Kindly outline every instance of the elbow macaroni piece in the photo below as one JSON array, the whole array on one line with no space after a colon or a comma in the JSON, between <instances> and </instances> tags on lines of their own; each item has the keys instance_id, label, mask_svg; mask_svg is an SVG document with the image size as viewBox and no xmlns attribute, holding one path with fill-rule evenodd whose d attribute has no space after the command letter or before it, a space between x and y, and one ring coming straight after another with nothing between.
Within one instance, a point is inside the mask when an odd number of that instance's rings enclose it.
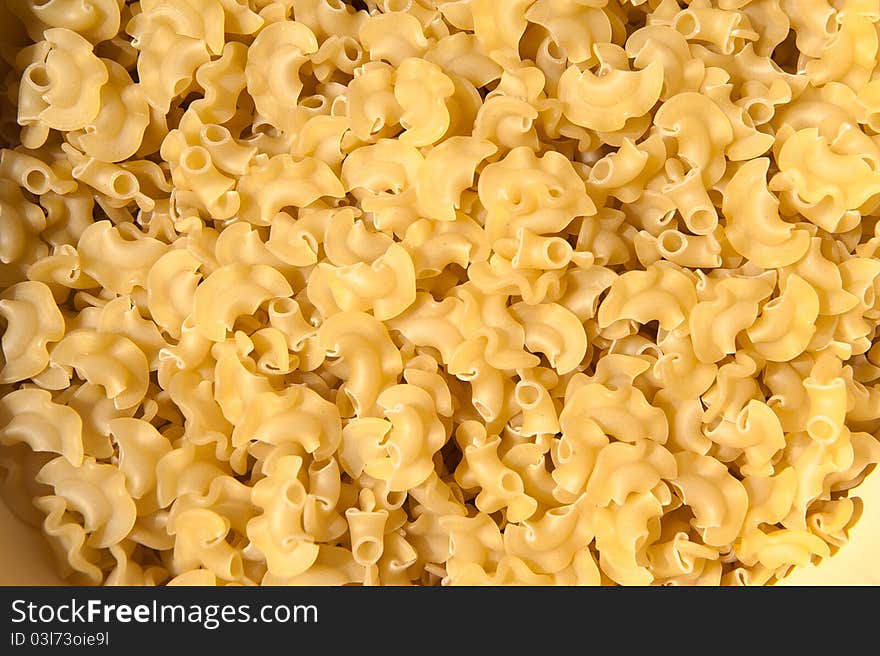
<instances>
[{"instance_id":1,"label":"elbow macaroni piece","mask_svg":"<svg viewBox=\"0 0 880 656\"><path fill-rule=\"evenodd\" d=\"M5 57L0 168L0 493L13 511L42 528L71 582L114 585L699 585L771 583L844 545L861 510L851 493L880 459L880 81L877 7L860 0L703 0L688 3L606 0L387 0L357 4L329 0L7 0L2 33L16 46Z\"/></svg>"}]
</instances>

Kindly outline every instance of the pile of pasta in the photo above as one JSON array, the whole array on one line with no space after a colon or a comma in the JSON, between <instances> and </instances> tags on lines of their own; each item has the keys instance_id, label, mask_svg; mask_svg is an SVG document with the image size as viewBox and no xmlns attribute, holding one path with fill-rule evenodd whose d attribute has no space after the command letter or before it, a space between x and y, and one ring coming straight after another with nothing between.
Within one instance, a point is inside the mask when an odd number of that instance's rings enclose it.
<instances>
[{"instance_id":1,"label":"pile of pasta","mask_svg":"<svg viewBox=\"0 0 880 656\"><path fill-rule=\"evenodd\" d=\"M43 528L70 580L95 584L444 585L511 584L765 584L837 550L862 508L849 493L880 460L880 294L880 84L877 0L388 0L355 3L327 0L10 0L0 5L3 80L0 169L0 312L3 322L0 404L0 475L4 500L19 516Z\"/></svg>"}]
</instances>

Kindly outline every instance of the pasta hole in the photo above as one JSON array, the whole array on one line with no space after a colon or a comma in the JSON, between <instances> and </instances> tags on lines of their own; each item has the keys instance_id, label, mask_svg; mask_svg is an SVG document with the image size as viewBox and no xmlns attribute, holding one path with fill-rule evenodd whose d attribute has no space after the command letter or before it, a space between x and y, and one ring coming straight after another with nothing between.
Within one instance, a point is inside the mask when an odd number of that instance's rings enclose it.
<instances>
[{"instance_id":1,"label":"pasta hole","mask_svg":"<svg viewBox=\"0 0 880 656\"><path fill-rule=\"evenodd\" d=\"M325 0L328 7L333 10L339 12L346 12L346 4L340 0Z\"/></svg>"},{"instance_id":2,"label":"pasta hole","mask_svg":"<svg viewBox=\"0 0 880 656\"><path fill-rule=\"evenodd\" d=\"M516 387L515 392L515 397L518 404L525 409L531 409L536 407L541 397L540 392L537 385L533 383L520 382Z\"/></svg>"},{"instance_id":3,"label":"pasta hole","mask_svg":"<svg viewBox=\"0 0 880 656\"><path fill-rule=\"evenodd\" d=\"M773 118L774 112L772 105L764 102L753 102L747 107L746 112L751 119L754 125L760 125L769 121Z\"/></svg>"},{"instance_id":4,"label":"pasta hole","mask_svg":"<svg viewBox=\"0 0 880 656\"><path fill-rule=\"evenodd\" d=\"M546 248L546 255L551 264L557 267L564 266L569 260L571 248L569 244L563 240L554 240L547 243Z\"/></svg>"},{"instance_id":5,"label":"pasta hole","mask_svg":"<svg viewBox=\"0 0 880 656\"><path fill-rule=\"evenodd\" d=\"M555 40L551 38L547 38L545 42L545 50L549 57L558 62L566 62L566 54Z\"/></svg>"},{"instance_id":6,"label":"pasta hole","mask_svg":"<svg viewBox=\"0 0 880 656\"><path fill-rule=\"evenodd\" d=\"M31 169L24 175L24 185L26 189L32 193L39 195L43 194L49 191L50 187L49 177L47 173L40 169Z\"/></svg>"},{"instance_id":7,"label":"pasta hole","mask_svg":"<svg viewBox=\"0 0 880 656\"><path fill-rule=\"evenodd\" d=\"M226 143L231 137L231 136L227 129L222 126L221 125L210 125L206 125L203 129L202 134L205 141L213 145L218 145Z\"/></svg>"},{"instance_id":8,"label":"pasta hole","mask_svg":"<svg viewBox=\"0 0 880 656\"><path fill-rule=\"evenodd\" d=\"M686 37L684 38L694 38L699 32L700 25L697 17L689 10L685 10L680 12L674 21L672 27Z\"/></svg>"},{"instance_id":9,"label":"pasta hole","mask_svg":"<svg viewBox=\"0 0 880 656\"><path fill-rule=\"evenodd\" d=\"M119 172L111 178L110 186L114 194L121 198L133 197L138 191L138 182L134 175L128 172Z\"/></svg>"},{"instance_id":10,"label":"pasta hole","mask_svg":"<svg viewBox=\"0 0 880 656\"><path fill-rule=\"evenodd\" d=\"M705 430L707 434L715 433L720 427L722 423L723 419L719 416L711 419L706 425Z\"/></svg>"},{"instance_id":11,"label":"pasta hole","mask_svg":"<svg viewBox=\"0 0 880 656\"><path fill-rule=\"evenodd\" d=\"M596 163L591 171L590 177L595 184L605 184L610 180L613 170L613 165L607 159L603 159L596 162Z\"/></svg>"},{"instance_id":12,"label":"pasta hole","mask_svg":"<svg viewBox=\"0 0 880 656\"><path fill-rule=\"evenodd\" d=\"M383 545L379 539L372 537L363 537L354 545L352 550L355 561L361 564L371 564L376 562L380 557L383 551Z\"/></svg>"},{"instance_id":13,"label":"pasta hole","mask_svg":"<svg viewBox=\"0 0 880 656\"><path fill-rule=\"evenodd\" d=\"M826 19L826 22L824 27L824 31L826 35L830 36L835 34L838 30L838 13L834 11L830 11Z\"/></svg>"},{"instance_id":14,"label":"pasta hole","mask_svg":"<svg viewBox=\"0 0 880 656\"><path fill-rule=\"evenodd\" d=\"M680 255L686 248L686 239L680 232L673 230L668 230L660 234L658 238L658 247L663 255L668 256Z\"/></svg>"},{"instance_id":15,"label":"pasta hole","mask_svg":"<svg viewBox=\"0 0 880 656\"><path fill-rule=\"evenodd\" d=\"M574 455L574 453L570 441L566 438L562 438L557 445L557 457L560 464L565 464L571 461Z\"/></svg>"},{"instance_id":16,"label":"pasta hole","mask_svg":"<svg viewBox=\"0 0 880 656\"><path fill-rule=\"evenodd\" d=\"M313 95L302 99L299 104L307 109L320 110L326 107L327 101L325 97L320 95Z\"/></svg>"},{"instance_id":17,"label":"pasta hole","mask_svg":"<svg viewBox=\"0 0 880 656\"><path fill-rule=\"evenodd\" d=\"M28 79L34 86L40 90L47 90L50 84L50 81L45 66L39 65L35 65L28 68Z\"/></svg>"},{"instance_id":18,"label":"pasta hole","mask_svg":"<svg viewBox=\"0 0 880 656\"><path fill-rule=\"evenodd\" d=\"M230 562L229 567L229 572L232 578L232 580L236 580L242 578L244 574L243 569L243 565L240 554L236 553Z\"/></svg>"},{"instance_id":19,"label":"pasta hole","mask_svg":"<svg viewBox=\"0 0 880 656\"><path fill-rule=\"evenodd\" d=\"M385 500L388 508L393 509L401 508L405 502L408 496L407 492L396 491L388 492Z\"/></svg>"},{"instance_id":20,"label":"pasta hole","mask_svg":"<svg viewBox=\"0 0 880 656\"><path fill-rule=\"evenodd\" d=\"M692 232L699 234L707 234L713 231L717 224L717 218L714 212L708 209L701 208L693 211L690 216L687 222L688 226Z\"/></svg>"},{"instance_id":21,"label":"pasta hole","mask_svg":"<svg viewBox=\"0 0 880 656\"><path fill-rule=\"evenodd\" d=\"M296 507L301 507L305 504L306 498L306 494L304 489L301 484L295 483L288 486L285 491L285 496L290 504Z\"/></svg>"},{"instance_id":22,"label":"pasta hole","mask_svg":"<svg viewBox=\"0 0 880 656\"><path fill-rule=\"evenodd\" d=\"M835 423L826 417L819 416L811 418L807 423L807 433L815 442L822 444L830 444L838 437L839 431Z\"/></svg>"},{"instance_id":23,"label":"pasta hole","mask_svg":"<svg viewBox=\"0 0 880 656\"><path fill-rule=\"evenodd\" d=\"M343 38L342 53L352 63L359 61L363 53L362 49L358 43L353 39L349 37Z\"/></svg>"},{"instance_id":24,"label":"pasta hole","mask_svg":"<svg viewBox=\"0 0 880 656\"><path fill-rule=\"evenodd\" d=\"M185 151L181 158L181 165L187 173L192 173L199 174L206 173L210 167L210 157L207 151L203 148L198 146L194 146Z\"/></svg>"},{"instance_id":25,"label":"pasta hole","mask_svg":"<svg viewBox=\"0 0 880 656\"><path fill-rule=\"evenodd\" d=\"M268 312L270 317L286 317L294 315L298 313L299 307L295 300L290 298L278 298L270 301L268 305Z\"/></svg>"},{"instance_id":26,"label":"pasta hole","mask_svg":"<svg viewBox=\"0 0 880 656\"><path fill-rule=\"evenodd\" d=\"M476 410L484 420L490 421L495 418L495 414L489 407L489 406L482 401L475 399L472 403Z\"/></svg>"},{"instance_id":27,"label":"pasta hole","mask_svg":"<svg viewBox=\"0 0 880 656\"><path fill-rule=\"evenodd\" d=\"M509 494L515 494L522 491L522 483L520 478L514 471L506 471L499 477L499 487L505 492Z\"/></svg>"}]
</instances>

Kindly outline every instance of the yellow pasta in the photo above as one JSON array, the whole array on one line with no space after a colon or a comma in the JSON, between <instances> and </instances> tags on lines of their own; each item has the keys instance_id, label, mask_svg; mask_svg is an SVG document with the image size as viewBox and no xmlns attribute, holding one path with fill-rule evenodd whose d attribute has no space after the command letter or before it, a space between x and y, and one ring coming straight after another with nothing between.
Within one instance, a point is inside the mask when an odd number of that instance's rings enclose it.
<instances>
[{"instance_id":1,"label":"yellow pasta","mask_svg":"<svg viewBox=\"0 0 880 656\"><path fill-rule=\"evenodd\" d=\"M844 546L861 507L852 492L880 460L880 94L876 6L857 0L664 1L492 0L341 2L334 0L90 0L9 0L2 31L17 47L2 67L5 98L0 151L0 495L10 508L43 531L71 582L110 585L707 585L770 584Z\"/></svg>"}]
</instances>

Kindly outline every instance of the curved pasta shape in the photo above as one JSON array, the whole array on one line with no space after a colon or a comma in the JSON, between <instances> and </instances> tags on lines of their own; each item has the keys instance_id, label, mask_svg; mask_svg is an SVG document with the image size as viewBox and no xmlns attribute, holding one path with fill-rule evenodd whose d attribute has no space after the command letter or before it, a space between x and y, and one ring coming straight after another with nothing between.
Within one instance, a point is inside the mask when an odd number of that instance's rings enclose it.
<instances>
[{"instance_id":1,"label":"curved pasta shape","mask_svg":"<svg viewBox=\"0 0 880 656\"><path fill-rule=\"evenodd\" d=\"M155 239L146 236L135 240L125 238L120 228L107 221L99 221L86 228L80 237L77 249L82 271L105 287L119 294L130 294L135 287L145 287L148 273L153 265L168 249L166 245Z\"/></svg>"},{"instance_id":2,"label":"curved pasta shape","mask_svg":"<svg viewBox=\"0 0 880 656\"><path fill-rule=\"evenodd\" d=\"M569 434L571 424L589 419L599 426L603 432L619 440L629 442L645 438L660 444L666 443L668 435L668 426L665 414L658 408L652 406L638 388L631 386L622 386L612 389L599 383L587 383L580 387L567 399L560 417L560 422L564 433Z\"/></svg>"},{"instance_id":3,"label":"curved pasta shape","mask_svg":"<svg viewBox=\"0 0 880 656\"><path fill-rule=\"evenodd\" d=\"M304 207L324 196L340 198L346 194L342 184L327 164L311 156L297 161L290 154L280 154L263 161L255 162L245 175L239 178L236 190L240 197L240 213L244 219L256 225L269 225L284 207Z\"/></svg>"},{"instance_id":4,"label":"curved pasta shape","mask_svg":"<svg viewBox=\"0 0 880 656\"><path fill-rule=\"evenodd\" d=\"M98 43L112 38L118 33L120 26L120 8L116 0L93 0L87 4L73 3L66 0L49 0L39 3L17 0L13 0L9 5L9 9L20 19L35 41L39 41L46 29L65 27L83 36L93 43Z\"/></svg>"},{"instance_id":5,"label":"curved pasta shape","mask_svg":"<svg viewBox=\"0 0 880 656\"><path fill-rule=\"evenodd\" d=\"M746 476L758 476L771 475L773 471L773 458L787 445L781 423L771 407L759 401L752 399L739 413L734 421L725 419L716 427L705 430L705 435L715 443L732 450L742 450L744 461L739 470Z\"/></svg>"},{"instance_id":6,"label":"curved pasta shape","mask_svg":"<svg viewBox=\"0 0 880 656\"><path fill-rule=\"evenodd\" d=\"M349 85L347 90L345 106L352 133L361 141L368 141L376 135L382 135L383 130L389 129L398 124L402 110L394 96L393 85L393 69L383 62L370 62L355 70L355 77Z\"/></svg>"},{"instance_id":7,"label":"curved pasta shape","mask_svg":"<svg viewBox=\"0 0 880 656\"><path fill-rule=\"evenodd\" d=\"M151 106L166 115L173 99L183 93L191 82L197 68L210 60L211 53L219 54L222 43L222 35L217 34L217 28L223 25L222 10L219 2L215 0L200 1L193 5L177 1L162 0L162 3L148 3L149 8L133 17L125 29L132 37L131 43L139 52L137 63L138 77ZM209 37L211 48L205 38L209 25L215 30L214 34Z\"/></svg>"},{"instance_id":8,"label":"curved pasta shape","mask_svg":"<svg viewBox=\"0 0 880 656\"><path fill-rule=\"evenodd\" d=\"M215 342L224 341L227 331L232 330L237 317L253 313L265 301L292 296L293 291L286 279L275 269L267 265L251 265L235 263L224 266L210 274L196 289L193 296L193 315L195 328L204 337Z\"/></svg>"},{"instance_id":9,"label":"curved pasta shape","mask_svg":"<svg viewBox=\"0 0 880 656\"><path fill-rule=\"evenodd\" d=\"M358 36L365 49L369 51L372 60L384 59L399 68L407 58L419 57L428 48L428 42L425 36L422 25L417 17L404 12L393 11L388 13L378 13L369 15L360 25Z\"/></svg>"},{"instance_id":10,"label":"curved pasta shape","mask_svg":"<svg viewBox=\"0 0 880 656\"><path fill-rule=\"evenodd\" d=\"M67 406L54 403L49 391L33 388L23 388L0 397L0 419L4 427L0 431L0 444L5 446L21 443L27 444L33 451L55 453L61 455L74 467L82 466L84 456L82 428L82 421L76 411Z\"/></svg>"},{"instance_id":11,"label":"curved pasta shape","mask_svg":"<svg viewBox=\"0 0 880 656\"><path fill-rule=\"evenodd\" d=\"M809 418L806 424L807 435L820 444L832 444L837 441L844 429L844 423L849 404L845 381L839 361L826 352L818 357L808 376L803 382L809 404Z\"/></svg>"},{"instance_id":12,"label":"curved pasta shape","mask_svg":"<svg viewBox=\"0 0 880 656\"><path fill-rule=\"evenodd\" d=\"M142 499L151 492L155 497L157 481L157 466L162 457L172 451L172 446L168 439L162 435L150 424L144 420L133 418L117 418L109 422L109 428L119 449L119 469L125 477L126 488L134 499ZM158 503L156 503L150 510L158 509Z\"/></svg>"},{"instance_id":13,"label":"curved pasta shape","mask_svg":"<svg viewBox=\"0 0 880 656\"><path fill-rule=\"evenodd\" d=\"M599 508L596 512L595 524L596 546L599 552L599 565L603 573L617 583L623 585L647 585L653 578L647 566L648 560L644 548L662 512L662 505L654 495L649 493L632 494L623 506L611 508Z\"/></svg>"},{"instance_id":14,"label":"curved pasta shape","mask_svg":"<svg viewBox=\"0 0 880 656\"><path fill-rule=\"evenodd\" d=\"M160 506L164 508L173 504L175 500L186 495L206 496L214 480L229 474L231 470L225 464L216 462L213 449L208 446L186 443L163 456L159 461L156 468L157 486L157 496Z\"/></svg>"},{"instance_id":15,"label":"curved pasta shape","mask_svg":"<svg viewBox=\"0 0 880 656\"><path fill-rule=\"evenodd\" d=\"M56 458L45 465L37 475L37 481L53 487L55 497L63 501L67 509L79 512L83 518L82 528L88 535L86 543L94 548L103 548L119 542L129 534L134 525L136 517L136 506L127 490L124 474L111 465L96 462L94 458L87 457L80 466L74 466L66 458Z\"/></svg>"},{"instance_id":16,"label":"curved pasta shape","mask_svg":"<svg viewBox=\"0 0 880 656\"><path fill-rule=\"evenodd\" d=\"M392 426L380 445L386 455L376 460L365 462L364 471L371 476L386 481L391 491L404 491L423 483L433 470L433 457L446 441L446 431L439 420L433 400L429 394L417 386L405 384L388 387L379 394L376 403Z\"/></svg>"},{"instance_id":17,"label":"curved pasta shape","mask_svg":"<svg viewBox=\"0 0 880 656\"><path fill-rule=\"evenodd\" d=\"M816 330L815 322L819 312L819 299L814 288L795 273L789 277L781 294L765 304L759 318L747 331L748 336L758 353L769 360L776 362L781 362L793 359L805 350Z\"/></svg>"},{"instance_id":18,"label":"curved pasta shape","mask_svg":"<svg viewBox=\"0 0 880 656\"><path fill-rule=\"evenodd\" d=\"M450 123L450 115L445 102L454 94L455 88L451 79L445 75L437 65L422 59L411 57L403 60L395 72L394 87L394 96L401 109L400 123L404 130L398 137L402 143L419 147L428 146L438 141L448 130Z\"/></svg>"},{"instance_id":19,"label":"curved pasta shape","mask_svg":"<svg viewBox=\"0 0 880 656\"><path fill-rule=\"evenodd\" d=\"M472 16L474 33L484 50L496 61L501 62L511 58L518 58L516 54L519 42L526 27L525 9L531 4L533 0L515 0L512 4L502 7L490 0L472 0L470 4Z\"/></svg>"},{"instance_id":20,"label":"curved pasta shape","mask_svg":"<svg viewBox=\"0 0 880 656\"><path fill-rule=\"evenodd\" d=\"M417 292L415 300L406 311L389 321L389 327L400 332L412 343L418 346L427 346L436 349L441 355L441 360L444 364L450 362L456 350L464 340L461 328L462 314L464 310L464 304L460 299L448 297L437 303L428 292Z\"/></svg>"},{"instance_id":21,"label":"curved pasta shape","mask_svg":"<svg viewBox=\"0 0 880 656\"><path fill-rule=\"evenodd\" d=\"M87 533L81 524L69 520L66 500L59 496L53 495L38 497L33 502L35 507L45 514L42 526L43 531L55 540L55 550L63 560L63 572L81 574L88 582L96 584L102 581L103 572L96 564L100 558L97 549L87 545Z\"/></svg>"},{"instance_id":22,"label":"curved pasta shape","mask_svg":"<svg viewBox=\"0 0 880 656\"><path fill-rule=\"evenodd\" d=\"M497 147L485 140L474 137L453 136L432 148L420 165L417 175L416 191L420 209L431 219L446 221L456 221L456 211L460 209L462 192L471 186L478 165L497 151Z\"/></svg>"},{"instance_id":23,"label":"curved pasta shape","mask_svg":"<svg viewBox=\"0 0 880 656\"><path fill-rule=\"evenodd\" d=\"M814 556L827 557L830 553L829 546L818 536L804 530L780 529L767 532L756 530L742 537L741 547L743 562L751 564L758 563L770 569L793 565L805 566Z\"/></svg>"},{"instance_id":24,"label":"curved pasta shape","mask_svg":"<svg viewBox=\"0 0 880 656\"><path fill-rule=\"evenodd\" d=\"M726 167L725 151L734 140L733 126L727 116L714 100L697 92L687 91L678 94L664 102L659 108L654 117L654 123L662 133L676 139L678 156L692 168L698 169L705 185L712 185L720 179Z\"/></svg>"},{"instance_id":25,"label":"curved pasta shape","mask_svg":"<svg viewBox=\"0 0 880 656\"><path fill-rule=\"evenodd\" d=\"M153 320L172 337L177 339L181 338L181 326L191 311L196 290L200 280L197 271L201 264L199 260L187 251L182 249L168 252L160 257L149 270L146 280L148 307Z\"/></svg>"},{"instance_id":26,"label":"curved pasta shape","mask_svg":"<svg viewBox=\"0 0 880 656\"><path fill-rule=\"evenodd\" d=\"M667 155L665 146L659 135L653 135L637 145L632 139L625 138L617 151L608 154L596 162L590 171L589 180L591 190L597 190L615 197L625 202L634 202L642 195L649 179L660 170Z\"/></svg>"},{"instance_id":27,"label":"curved pasta shape","mask_svg":"<svg viewBox=\"0 0 880 656\"><path fill-rule=\"evenodd\" d=\"M64 317L56 305L50 289L43 282L25 281L7 288L0 296L0 316L5 318L7 325L2 337L2 350L5 361L0 373L0 383L12 383L36 376L45 369L49 362L48 343L58 341L63 337L65 329Z\"/></svg>"},{"instance_id":28,"label":"curved pasta shape","mask_svg":"<svg viewBox=\"0 0 880 656\"><path fill-rule=\"evenodd\" d=\"M566 59L574 63L581 63L591 60L594 55L592 50L595 43L610 42L612 31L611 21L601 8L586 6L576 2L561 2L557 0L537 0L526 12L525 16L530 22L543 26L549 33L565 54Z\"/></svg>"},{"instance_id":29,"label":"curved pasta shape","mask_svg":"<svg viewBox=\"0 0 880 656\"><path fill-rule=\"evenodd\" d=\"M303 527L303 509L306 502L307 492L299 477L303 462L299 456L285 456L276 460L271 471L252 488L252 502L263 510L263 514L251 519L247 525L247 534L252 543L266 556L268 568L274 576L286 578L300 575L309 569L318 557L319 549Z\"/></svg>"},{"instance_id":30,"label":"curved pasta shape","mask_svg":"<svg viewBox=\"0 0 880 656\"><path fill-rule=\"evenodd\" d=\"M538 158L528 147L520 147L511 151L500 161L487 165L479 176L478 189L480 200L487 211L485 226L489 239L494 242L498 238L514 235L519 228L525 227L538 234L562 231L576 216L589 216L596 212L595 206L587 193L583 182L577 174L569 160L559 153L550 151Z\"/></svg>"},{"instance_id":31,"label":"curved pasta shape","mask_svg":"<svg viewBox=\"0 0 880 656\"><path fill-rule=\"evenodd\" d=\"M760 158L745 163L738 169L727 185L722 208L726 221L725 234L731 245L741 254L758 265L767 268L786 266L798 261L809 250L810 236L807 231L796 228L779 217L779 202L767 188L766 179L769 163L768 158Z\"/></svg>"},{"instance_id":32,"label":"curved pasta shape","mask_svg":"<svg viewBox=\"0 0 880 656\"><path fill-rule=\"evenodd\" d=\"M336 358L341 366L339 372L344 380L341 390L351 401L356 415L362 416L369 412L382 390L396 381L403 368L400 354L389 337L386 327L372 316L359 312L343 312L330 317L319 327L318 340L321 347L330 357Z\"/></svg>"},{"instance_id":33,"label":"curved pasta shape","mask_svg":"<svg viewBox=\"0 0 880 656\"><path fill-rule=\"evenodd\" d=\"M595 524L595 515L593 509L588 503L581 503L562 506L549 510L538 520L526 520L521 523L507 527L504 533L504 545L507 553L521 559L536 572L551 573L558 572L571 564L578 552L586 548L594 536Z\"/></svg>"},{"instance_id":34,"label":"curved pasta shape","mask_svg":"<svg viewBox=\"0 0 880 656\"><path fill-rule=\"evenodd\" d=\"M719 282L712 287L713 299L700 301L693 308L689 317L689 329L694 348L694 353L701 362L714 363L737 351L736 339L739 334L753 325L758 315L760 303L767 299L772 293L772 286L766 281L756 278L729 278Z\"/></svg>"},{"instance_id":35,"label":"curved pasta shape","mask_svg":"<svg viewBox=\"0 0 880 656\"><path fill-rule=\"evenodd\" d=\"M687 275L670 266L651 265L644 271L629 271L620 276L612 283L609 293L601 303L597 315L599 326L604 328L619 320L633 320L643 324L656 319L662 329L670 331L683 324L697 301L694 284Z\"/></svg>"},{"instance_id":36,"label":"curved pasta shape","mask_svg":"<svg viewBox=\"0 0 880 656\"><path fill-rule=\"evenodd\" d=\"M528 147L533 150L537 150L537 136L534 124L539 115L535 107L524 100L506 95L495 95L487 98L485 103L478 110L474 119L474 136L498 145L502 148L513 149L519 147Z\"/></svg>"},{"instance_id":37,"label":"curved pasta shape","mask_svg":"<svg viewBox=\"0 0 880 656\"><path fill-rule=\"evenodd\" d=\"M66 131L82 129L96 119L101 107L101 89L109 80L108 68L93 52L93 46L85 38L65 27L47 29L42 35L50 47L46 57L43 72L47 82L43 91L46 106L39 115L40 120L53 129Z\"/></svg>"},{"instance_id":38,"label":"curved pasta shape","mask_svg":"<svg viewBox=\"0 0 880 656\"><path fill-rule=\"evenodd\" d=\"M551 475L559 488L553 492L557 497L562 498L560 492L564 491L575 499L583 492L595 465L597 455L609 441L601 427L594 421L579 414L572 404L564 408L559 418L562 434L558 441L551 450L551 456L556 466Z\"/></svg>"},{"instance_id":39,"label":"curved pasta shape","mask_svg":"<svg viewBox=\"0 0 880 656\"><path fill-rule=\"evenodd\" d=\"M880 192L880 174L862 156L836 153L816 128L807 128L796 132L785 140L778 152L777 158L780 174L790 180L799 198L808 203L818 203L828 197L835 206L844 210L856 209Z\"/></svg>"},{"instance_id":40,"label":"curved pasta shape","mask_svg":"<svg viewBox=\"0 0 880 656\"><path fill-rule=\"evenodd\" d=\"M683 90L696 88L704 74L705 66L702 61L691 58L688 43L684 36L670 25L662 24L645 25L631 34L626 41L626 52L636 67L642 69L651 61L658 61L663 68L663 87L659 98L664 101Z\"/></svg>"},{"instance_id":41,"label":"curved pasta shape","mask_svg":"<svg viewBox=\"0 0 880 656\"><path fill-rule=\"evenodd\" d=\"M300 386L290 388L281 394L271 391L257 395L245 409L242 417L232 430L232 444L237 447L254 440L276 445L292 442L300 444L305 450L319 460L325 459L335 451L341 439L342 426L338 411L334 405L307 387ZM289 426L298 426L295 433L290 433Z\"/></svg>"},{"instance_id":42,"label":"curved pasta shape","mask_svg":"<svg viewBox=\"0 0 880 656\"><path fill-rule=\"evenodd\" d=\"M175 536L174 555L175 564L183 571L197 567L203 567L213 573L218 578L226 580L235 580L243 577L243 566L241 554L225 540L231 528L229 519L209 508L190 508L175 515L173 521L169 522L168 533Z\"/></svg>"},{"instance_id":43,"label":"curved pasta shape","mask_svg":"<svg viewBox=\"0 0 880 656\"><path fill-rule=\"evenodd\" d=\"M485 233L477 223L460 213L453 222L440 222L423 219L411 224L404 237L403 242L412 259L417 281L439 275L452 263L464 267L472 258L477 259L488 251L488 245L485 238Z\"/></svg>"},{"instance_id":44,"label":"curved pasta shape","mask_svg":"<svg viewBox=\"0 0 880 656\"><path fill-rule=\"evenodd\" d=\"M57 366L74 369L78 375L91 383L104 388L107 398L112 399L116 408L120 410L133 407L141 402L147 392L149 381L149 365L145 355L131 340L120 335L101 333L88 329L79 329L67 333L55 346L50 353L50 361Z\"/></svg>"},{"instance_id":45,"label":"curved pasta shape","mask_svg":"<svg viewBox=\"0 0 880 656\"><path fill-rule=\"evenodd\" d=\"M561 305L554 303L531 305L521 302L512 306L511 311L525 329L524 343L531 352L541 352L547 357L552 367L560 374L566 374L576 369L584 359L587 349L587 337L582 324L576 315Z\"/></svg>"},{"instance_id":46,"label":"curved pasta shape","mask_svg":"<svg viewBox=\"0 0 880 656\"><path fill-rule=\"evenodd\" d=\"M593 470L586 485L585 499L599 507L607 507L613 502L620 506L625 504L630 494L650 493L661 481L675 478L677 474L677 466L673 455L662 446L650 440L635 439L631 445L625 442L614 442L605 446L598 452Z\"/></svg>"},{"instance_id":47,"label":"curved pasta shape","mask_svg":"<svg viewBox=\"0 0 880 656\"><path fill-rule=\"evenodd\" d=\"M370 265L361 262L345 267L335 267L321 263L318 268L338 307L344 312L372 310L373 314L377 319L384 320L392 319L400 314L415 301L416 292L415 283L415 271L411 257L403 247L398 244L391 244L384 253ZM310 280L309 289L313 284Z\"/></svg>"},{"instance_id":48,"label":"curved pasta shape","mask_svg":"<svg viewBox=\"0 0 880 656\"><path fill-rule=\"evenodd\" d=\"M248 90L258 111L271 122L284 130L289 130L293 127L289 121L294 116L288 109L297 104L302 88L298 70L309 61L309 56L319 50L316 37L305 24L290 19L269 24L261 30L248 50L245 72Z\"/></svg>"},{"instance_id":49,"label":"curved pasta shape","mask_svg":"<svg viewBox=\"0 0 880 656\"><path fill-rule=\"evenodd\" d=\"M644 69L635 71L613 69L600 76L588 70L582 71L576 66L569 66L558 81L558 96L563 105L563 112L566 118L576 125L601 132L611 132L623 129L628 119L645 116L658 100L663 86L663 69L659 62L651 62Z\"/></svg>"},{"instance_id":50,"label":"curved pasta shape","mask_svg":"<svg viewBox=\"0 0 880 656\"><path fill-rule=\"evenodd\" d=\"M457 293L463 302L461 330L462 335L468 335L468 340L459 346L452 359L460 358L460 362L467 365L468 361L465 349L469 346L482 352L487 363L498 368L510 368L535 366L538 362L538 357L524 351L525 330L512 316L506 305L506 297L501 295L483 295L476 290L462 287Z\"/></svg>"},{"instance_id":51,"label":"curved pasta shape","mask_svg":"<svg viewBox=\"0 0 880 656\"><path fill-rule=\"evenodd\" d=\"M438 65L443 69L461 77L469 82L475 87L479 88L499 78L502 72L502 68L481 50L476 37L472 34L465 32L458 32L443 37L430 47L424 55L425 59ZM447 6L454 3L445 3Z\"/></svg>"},{"instance_id":52,"label":"curved pasta shape","mask_svg":"<svg viewBox=\"0 0 880 656\"><path fill-rule=\"evenodd\" d=\"M486 513L492 513L504 509L506 518L511 522L520 522L530 517L537 511L538 505L537 501L526 493L524 483L520 475L501 461L497 451L502 439L496 436L475 441L464 448L462 462L455 471L456 481L465 489L478 487L480 490L475 499L477 508Z\"/></svg>"},{"instance_id":53,"label":"curved pasta shape","mask_svg":"<svg viewBox=\"0 0 880 656\"><path fill-rule=\"evenodd\" d=\"M375 193L386 191L399 193L415 185L419 169L423 164L424 158L416 146L391 139L380 139L374 144L360 148L346 158L342 166L342 174L341 178L346 190L358 192L362 189Z\"/></svg>"},{"instance_id":54,"label":"curved pasta shape","mask_svg":"<svg viewBox=\"0 0 880 656\"><path fill-rule=\"evenodd\" d=\"M748 507L748 494L742 483L732 476L724 465L713 458L692 453L681 452L674 455L678 468L678 475L669 481L681 495L683 502L692 508L694 513L693 526L699 531L707 545L721 547L731 544L741 531Z\"/></svg>"},{"instance_id":55,"label":"curved pasta shape","mask_svg":"<svg viewBox=\"0 0 880 656\"><path fill-rule=\"evenodd\" d=\"M149 105L142 89L133 83L128 73L121 65L109 60L101 60L108 70L108 82L101 88L100 109L94 119L84 127L85 134L79 137L78 142L83 151L89 156L105 162L119 162L132 156L140 148L149 120Z\"/></svg>"}]
</instances>

